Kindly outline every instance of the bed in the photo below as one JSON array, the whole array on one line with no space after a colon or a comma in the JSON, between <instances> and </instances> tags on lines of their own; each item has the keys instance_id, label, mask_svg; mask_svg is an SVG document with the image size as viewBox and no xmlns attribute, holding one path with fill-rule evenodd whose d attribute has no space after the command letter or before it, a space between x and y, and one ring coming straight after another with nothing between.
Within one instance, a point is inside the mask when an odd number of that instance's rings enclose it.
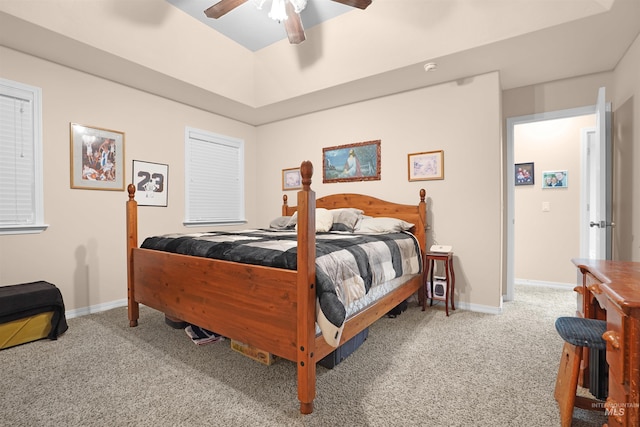
<instances>
[{"instance_id":1,"label":"bed","mask_svg":"<svg viewBox=\"0 0 640 427\"><path fill-rule=\"evenodd\" d=\"M346 319L342 327L338 345L348 341L400 303L417 292L421 301L424 297L424 258L426 243L426 214L425 189L419 192L420 199L417 205L396 204L360 194L335 194L316 199L310 187L313 170L311 162L306 161L301 164L302 188L297 194L297 206L289 206L287 195L283 197L282 216L297 215L297 270L291 270L140 248L138 244L137 219L137 204L134 199L135 186L128 186L127 225L128 316L131 328L137 326L139 318L139 303L163 312L170 319L191 323L294 362L297 367L298 398L302 414L311 414L316 393L316 363L336 349L317 331L316 316L316 209L358 208L370 217L393 217L415 225L411 230L420 249L420 272Z\"/></svg>"}]
</instances>

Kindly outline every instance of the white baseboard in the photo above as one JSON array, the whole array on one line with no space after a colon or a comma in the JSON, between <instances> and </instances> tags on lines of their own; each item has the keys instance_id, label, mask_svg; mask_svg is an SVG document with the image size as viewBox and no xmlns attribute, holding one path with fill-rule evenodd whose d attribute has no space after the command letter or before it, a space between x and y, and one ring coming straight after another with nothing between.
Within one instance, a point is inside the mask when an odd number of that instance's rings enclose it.
<instances>
[{"instance_id":1,"label":"white baseboard","mask_svg":"<svg viewBox=\"0 0 640 427\"><path fill-rule=\"evenodd\" d=\"M461 309L470 311L483 313L490 314L502 314L503 310L502 307L487 306L483 305L461 302L455 301L456 309L460 308Z\"/></svg>"},{"instance_id":2,"label":"white baseboard","mask_svg":"<svg viewBox=\"0 0 640 427\"><path fill-rule=\"evenodd\" d=\"M459 302L458 300L454 300L455 304L456 310L460 309L463 310L482 313L489 314L502 314L503 310L502 307L486 306L485 305L473 304L465 302ZM442 304L444 308L444 301L437 300L434 304ZM427 301L427 310L429 306Z\"/></svg>"},{"instance_id":3,"label":"white baseboard","mask_svg":"<svg viewBox=\"0 0 640 427\"><path fill-rule=\"evenodd\" d=\"M122 300L111 301L113 302L104 303L82 308L70 310L65 311L65 315L67 319L104 311L120 307L127 306L127 299L120 299Z\"/></svg>"},{"instance_id":4,"label":"white baseboard","mask_svg":"<svg viewBox=\"0 0 640 427\"><path fill-rule=\"evenodd\" d=\"M572 289L577 285L574 283L567 283L555 282L541 281L522 279L514 278L514 284L516 285L537 286L553 288L566 289Z\"/></svg>"}]
</instances>

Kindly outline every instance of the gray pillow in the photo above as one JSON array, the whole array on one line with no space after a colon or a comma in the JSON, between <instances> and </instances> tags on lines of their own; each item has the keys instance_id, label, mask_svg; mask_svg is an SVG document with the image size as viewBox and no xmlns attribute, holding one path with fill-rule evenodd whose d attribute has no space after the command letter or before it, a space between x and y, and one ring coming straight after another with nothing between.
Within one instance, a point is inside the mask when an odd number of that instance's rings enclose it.
<instances>
[{"instance_id":1,"label":"gray pillow","mask_svg":"<svg viewBox=\"0 0 640 427\"><path fill-rule=\"evenodd\" d=\"M330 231L343 231L352 232L355 230L358 223L361 220L363 212L362 210L354 208L342 208L338 209L334 209L330 210L333 217L333 224Z\"/></svg>"},{"instance_id":2,"label":"gray pillow","mask_svg":"<svg viewBox=\"0 0 640 427\"><path fill-rule=\"evenodd\" d=\"M389 233L407 231L414 227L414 224L399 219L388 217L375 217L373 218L368 218L364 219L359 223L355 233Z\"/></svg>"},{"instance_id":3,"label":"gray pillow","mask_svg":"<svg viewBox=\"0 0 640 427\"><path fill-rule=\"evenodd\" d=\"M280 216L282 217L278 217L271 221L269 227L273 229L284 230L284 229L293 228L293 225L290 225L291 220L291 216Z\"/></svg>"}]
</instances>

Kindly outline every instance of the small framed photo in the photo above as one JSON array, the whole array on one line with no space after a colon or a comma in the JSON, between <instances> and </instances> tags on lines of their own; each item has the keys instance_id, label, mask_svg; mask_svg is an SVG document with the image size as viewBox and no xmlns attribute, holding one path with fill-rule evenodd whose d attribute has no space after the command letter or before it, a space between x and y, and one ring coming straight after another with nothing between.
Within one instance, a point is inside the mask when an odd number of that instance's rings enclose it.
<instances>
[{"instance_id":1,"label":"small framed photo","mask_svg":"<svg viewBox=\"0 0 640 427\"><path fill-rule=\"evenodd\" d=\"M542 172L542 188L568 188L568 170L558 170L556 171L548 171Z\"/></svg>"},{"instance_id":2,"label":"small framed photo","mask_svg":"<svg viewBox=\"0 0 640 427\"><path fill-rule=\"evenodd\" d=\"M301 189L302 187L302 181L301 177L300 168L291 168L287 169L282 169L282 191Z\"/></svg>"},{"instance_id":3,"label":"small framed photo","mask_svg":"<svg viewBox=\"0 0 640 427\"><path fill-rule=\"evenodd\" d=\"M323 148L323 183L344 182L377 180L381 180L381 140L373 140L364 142Z\"/></svg>"},{"instance_id":4,"label":"small framed photo","mask_svg":"<svg viewBox=\"0 0 640 427\"><path fill-rule=\"evenodd\" d=\"M70 122L71 162L71 188L78 189L109 190L124 190L125 179L124 174L124 133L107 129L86 126Z\"/></svg>"},{"instance_id":5,"label":"small framed photo","mask_svg":"<svg viewBox=\"0 0 640 427\"><path fill-rule=\"evenodd\" d=\"M533 161L528 163L517 163L514 170L515 176L515 185L518 186L530 185L534 185L534 165Z\"/></svg>"},{"instance_id":6,"label":"small framed photo","mask_svg":"<svg viewBox=\"0 0 640 427\"><path fill-rule=\"evenodd\" d=\"M133 160L132 180L136 189L135 196L136 203L141 206L157 206L166 207L168 204L168 165L143 161Z\"/></svg>"},{"instance_id":7,"label":"small framed photo","mask_svg":"<svg viewBox=\"0 0 640 427\"><path fill-rule=\"evenodd\" d=\"M441 150L426 152L408 154L408 181L434 180L440 180L444 179L444 151Z\"/></svg>"}]
</instances>

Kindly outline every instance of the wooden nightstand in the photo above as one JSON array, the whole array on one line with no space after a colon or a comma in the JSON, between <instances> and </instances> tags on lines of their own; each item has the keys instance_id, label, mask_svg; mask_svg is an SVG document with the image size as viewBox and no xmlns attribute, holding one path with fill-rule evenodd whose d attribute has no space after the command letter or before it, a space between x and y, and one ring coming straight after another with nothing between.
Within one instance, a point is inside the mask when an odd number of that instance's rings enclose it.
<instances>
[{"instance_id":1,"label":"wooden nightstand","mask_svg":"<svg viewBox=\"0 0 640 427\"><path fill-rule=\"evenodd\" d=\"M442 253L440 252L427 252L426 256L425 277L425 281L423 294L425 295L422 301L422 310L424 311L426 307L426 300L430 299L430 305L432 305L434 300L445 301L445 307L446 315L449 316L449 301L453 310L455 310L453 295L455 290L455 276L453 264L453 252ZM444 262L444 278L445 284L444 291L444 295L439 296L434 293L434 265L436 261L440 261ZM427 286L432 286L428 290Z\"/></svg>"}]
</instances>

